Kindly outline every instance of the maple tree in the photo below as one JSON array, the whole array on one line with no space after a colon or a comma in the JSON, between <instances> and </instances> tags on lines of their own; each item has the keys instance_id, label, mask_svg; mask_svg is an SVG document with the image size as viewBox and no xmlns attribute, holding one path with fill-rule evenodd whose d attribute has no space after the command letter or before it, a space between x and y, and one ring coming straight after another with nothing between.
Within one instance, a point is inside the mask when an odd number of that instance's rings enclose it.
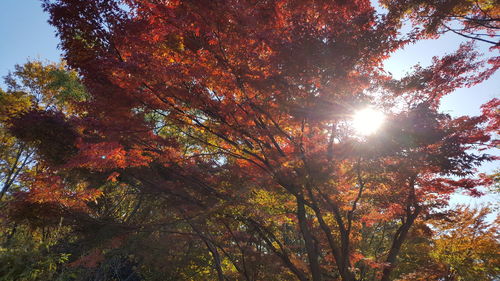
<instances>
[{"instance_id":1,"label":"maple tree","mask_svg":"<svg viewBox=\"0 0 500 281\"><path fill-rule=\"evenodd\" d=\"M384 0L380 2L386 6L395 17L408 17L415 23L419 24L422 28L421 33L429 36L436 36L448 32L456 34L466 38L490 44L497 49L500 45L500 41L498 40L500 27L500 10L497 3L493 0L483 0L473 1L467 0L445 1L413 0Z\"/></svg>"},{"instance_id":2,"label":"maple tree","mask_svg":"<svg viewBox=\"0 0 500 281\"><path fill-rule=\"evenodd\" d=\"M6 91L0 90L0 135L2 142L0 149L0 173L2 185L0 200L9 191L10 187L16 184L23 171L32 166L35 161L33 146L18 141L9 130L13 119L30 111L43 110L59 110L69 115L73 114L76 103L85 100L86 93L79 81L76 72L65 70L65 63L53 64L43 63L39 61L29 61L23 65L16 65L15 71L10 73L4 78Z\"/></svg>"},{"instance_id":3,"label":"maple tree","mask_svg":"<svg viewBox=\"0 0 500 281\"><path fill-rule=\"evenodd\" d=\"M0 178L2 185L0 197L0 204L2 211L0 218L0 246L0 280L52 280L58 274L57 268L68 260L68 254L49 250L60 239L68 233L67 227L60 224L51 225L41 221L26 223L26 212L18 221L9 206L16 198L22 190L26 190L34 178L41 174L43 170L44 153L37 148L41 147L39 141L22 141L14 135L12 129L13 121L20 117L47 110L59 110L69 115L74 114L77 103L85 99L86 95L75 71L70 71L64 63L46 63L39 61L29 61L22 65L16 65L15 70L4 77L5 91L0 89L0 135L2 140L0 148ZM47 212L47 209L41 208L37 210ZM48 194L45 196L55 196L55 194Z\"/></svg>"},{"instance_id":4,"label":"maple tree","mask_svg":"<svg viewBox=\"0 0 500 281\"><path fill-rule=\"evenodd\" d=\"M404 263L417 263L425 266L417 271L405 273L397 280L494 280L499 273L498 262L498 255L499 245L497 241L498 235L498 222L488 223L486 217L493 214L488 208L475 209L459 205L455 210L451 211L445 220L441 219L430 222L431 228L427 227L422 224L416 232L425 232L426 234L411 235L416 239L421 240L416 243L409 243L410 247L404 250Z\"/></svg>"},{"instance_id":5,"label":"maple tree","mask_svg":"<svg viewBox=\"0 0 500 281\"><path fill-rule=\"evenodd\" d=\"M491 148L498 142L491 136L498 131L498 98L483 106L482 116L453 118L438 111L440 99L458 88L476 85L491 76L499 66L497 61L482 62L472 43L463 44L455 52L433 60L429 67L416 66L413 72L398 80L383 71L382 63L393 52L419 37L398 35L402 18L389 9L388 15L377 15L369 1L204 1L160 1L130 0L118 1L48 0L43 2L59 35L68 65L77 72L86 88L75 82L76 74L57 72L67 87L54 92L43 86L42 100L58 96L86 96L82 99L60 99L67 107L39 108L9 118L9 130L20 142L31 145L40 157L40 172L26 180L26 189L19 191L10 202L10 219L38 226L62 227L78 246L65 245L63 252L71 252L67 263L83 279L174 280L390 280L411 273L411 269L399 270L397 260L418 234L425 237L424 218L435 216L455 191L464 191L479 197L478 187L493 184L493 178L476 174L475 167L495 157L471 149ZM350 124L355 111L370 106L384 110L387 119L376 135L358 135Z\"/></svg>"}]
</instances>

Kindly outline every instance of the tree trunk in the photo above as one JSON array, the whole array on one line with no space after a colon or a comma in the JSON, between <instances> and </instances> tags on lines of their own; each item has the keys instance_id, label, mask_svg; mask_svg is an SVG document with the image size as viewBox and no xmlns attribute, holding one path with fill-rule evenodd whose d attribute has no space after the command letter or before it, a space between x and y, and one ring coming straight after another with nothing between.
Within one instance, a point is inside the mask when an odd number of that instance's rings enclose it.
<instances>
[{"instance_id":1,"label":"tree trunk","mask_svg":"<svg viewBox=\"0 0 500 281\"><path fill-rule=\"evenodd\" d=\"M321 281L322 279L321 272L318 260L318 256L317 249L315 245L311 234L308 227L306 219L305 204L304 206L303 198L297 197L297 214L299 222L300 229L305 242L306 249L308 257L309 263L310 268L313 281Z\"/></svg>"}]
</instances>

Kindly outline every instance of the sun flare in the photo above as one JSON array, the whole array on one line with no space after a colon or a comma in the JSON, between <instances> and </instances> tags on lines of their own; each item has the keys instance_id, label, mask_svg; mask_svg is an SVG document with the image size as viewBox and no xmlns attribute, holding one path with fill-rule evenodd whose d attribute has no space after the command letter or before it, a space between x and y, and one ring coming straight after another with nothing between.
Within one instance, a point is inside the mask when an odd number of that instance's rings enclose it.
<instances>
[{"instance_id":1,"label":"sun flare","mask_svg":"<svg viewBox=\"0 0 500 281\"><path fill-rule=\"evenodd\" d=\"M353 121L353 127L357 133L357 134L366 136L374 133L380 128L384 121L385 116L382 112L369 107L358 111L354 114Z\"/></svg>"}]
</instances>

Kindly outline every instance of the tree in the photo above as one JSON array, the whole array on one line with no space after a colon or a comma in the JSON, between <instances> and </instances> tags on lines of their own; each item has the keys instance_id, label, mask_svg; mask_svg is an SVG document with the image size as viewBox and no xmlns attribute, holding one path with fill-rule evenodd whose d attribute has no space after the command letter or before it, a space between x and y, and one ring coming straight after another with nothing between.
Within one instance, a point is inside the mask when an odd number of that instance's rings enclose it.
<instances>
[{"instance_id":1,"label":"tree","mask_svg":"<svg viewBox=\"0 0 500 281\"><path fill-rule=\"evenodd\" d=\"M31 110L48 110L55 109L60 110L69 115L74 114L74 106L85 99L87 95L77 76L76 72L67 70L64 63L54 64L45 64L39 61L29 61L23 65L16 65L14 72L8 74L5 78L6 91L0 90L0 135L2 142L0 149L0 171L1 181L3 185L0 194L1 199L28 167L33 166L34 160L34 151L29 144L20 142L9 132L10 122L16 117Z\"/></svg>"},{"instance_id":2,"label":"tree","mask_svg":"<svg viewBox=\"0 0 500 281\"><path fill-rule=\"evenodd\" d=\"M1 184L0 203L2 209L0 239L0 280L54 280L60 268L68 259L68 253L50 250L58 241L68 233L68 228L61 224L61 217L52 217L55 223L49 224L32 221L26 222L29 215L25 213L23 217L16 217L10 205L14 202L21 191L31 188L30 184L43 170L43 162L48 159L40 145L40 139L28 141L22 141L14 136L12 130L14 120L32 115L36 112L55 110L59 110L70 116L74 114L78 103L82 101L87 97L83 86L80 82L77 73L69 70L64 63L44 63L40 61L29 61L22 65L16 65L14 72L10 73L4 78L5 90L0 89L0 136L1 140L0 149L0 180ZM35 205L31 212L35 213L39 210L50 213L49 208L37 209ZM50 136L50 131L45 133ZM59 147L57 153L61 153Z\"/></svg>"},{"instance_id":3,"label":"tree","mask_svg":"<svg viewBox=\"0 0 500 281\"><path fill-rule=\"evenodd\" d=\"M490 0L478 0L474 1L468 0L440 1L418 0L384 0L380 2L388 8L392 16L401 17L408 17L418 26L422 27L421 35L434 36L447 32L451 32L466 38L471 39L490 44L494 47L500 47L500 41L498 40L500 27L500 10L497 2Z\"/></svg>"},{"instance_id":4,"label":"tree","mask_svg":"<svg viewBox=\"0 0 500 281\"><path fill-rule=\"evenodd\" d=\"M21 144L16 142L15 138L8 132L5 122L9 116L11 117L29 107L30 101L20 93L16 93L8 94L0 90L1 117L0 124L0 138L2 141L0 147L0 173L2 186L0 193L0 201L4 196L5 194L15 182L22 170L29 164L32 159L31 155L31 151Z\"/></svg>"},{"instance_id":5,"label":"tree","mask_svg":"<svg viewBox=\"0 0 500 281\"><path fill-rule=\"evenodd\" d=\"M499 248L497 223L487 223L486 215L493 215L488 208L474 209L460 205L456 210L452 211L446 219L439 219L431 222L433 231L428 230L427 238L433 241L429 243L417 243L414 251L408 251L407 263L424 258L426 265L422 270L408 273L402 276L401 280L495 280L499 274L498 261L498 252Z\"/></svg>"},{"instance_id":6,"label":"tree","mask_svg":"<svg viewBox=\"0 0 500 281\"><path fill-rule=\"evenodd\" d=\"M11 131L23 141L39 140L38 150L47 160L45 173L32 182L34 187L19 197L17 211L26 206L52 207L80 235L88 255L75 251L72 265L90 265L109 275L110 261L120 261L119 271L144 276L169 268L168 279L188 279L192 278L258 280L391 280L396 276L397 258L415 222L447 205L449 194L461 189L477 196L476 187L492 181L475 175L475 167L495 157L471 152L470 148L493 146L491 132L497 130L498 117L492 113L499 103L496 99L485 106L483 116L454 118L438 112L439 99L457 88L480 83L495 71L479 60L472 44L463 44L456 52L437 59L428 68L416 67L414 72L397 81L382 70L383 59L412 39L398 37L399 19L377 15L368 1L104 1L62 0L43 3L58 31L68 64L79 72L91 97L81 106L82 116L67 116L53 112L39 112L17 118ZM377 134L361 137L350 125L354 111L371 105L385 111L387 122ZM159 267L147 253L120 246L116 239L161 247L165 241L174 241ZM148 269L131 269L134 262L125 255L133 251ZM48 220L40 214L31 214L33 219ZM110 258L117 247L124 251ZM46 136L46 127L54 134Z\"/></svg>"},{"instance_id":7,"label":"tree","mask_svg":"<svg viewBox=\"0 0 500 281\"><path fill-rule=\"evenodd\" d=\"M451 223L442 222L442 225L438 225L439 236L435 243L435 250L431 253L435 259L446 265L450 279L465 280L483 279L484 280L494 280L500 272L498 266L499 259L498 255L499 245L497 241L498 237L498 230L496 226L486 222L486 215L491 212L486 208L475 210L469 208L461 207L451 219Z\"/></svg>"}]
</instances>

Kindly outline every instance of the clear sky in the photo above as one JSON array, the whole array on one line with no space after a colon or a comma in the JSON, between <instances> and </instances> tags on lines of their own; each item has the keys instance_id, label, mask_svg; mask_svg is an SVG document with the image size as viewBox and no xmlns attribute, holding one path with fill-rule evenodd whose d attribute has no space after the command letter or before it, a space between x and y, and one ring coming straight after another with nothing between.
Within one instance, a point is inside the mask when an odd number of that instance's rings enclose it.
<instances>
[{"instance_id":1,"label":"clear sky","mask_svg":"<svg viewBox=\"0 0 500 281\"><path fill-rule=\"evenodd\" d=\"M28 58L52 61L59 61L61 52L57 49L58 40L55 35L55 29L47 23L48 15L44 13L38 0L0 0L0 60L0 77L5 76L9 70L13 70L15 64L23 64ZM410 70L414 64L419 63L424 66L429 65L433 56L440 56L454 51L463 40L459 35L448 34L436 40L425 40L397 52L385 63L386 70L390 71L396 77L400 77ZM498 72L488 80L471 88L460 89L443 99L441 110L454 116L467 115L477 115L480 111L480 105L495 97L500 97L500 72ZM480 169L486 172L499 168L497 163L489 163ZM481 51L488 55L488 43L476 42ZM468 198L459 196L453 201L469 202ZM492 201L497 199L489 197L480 201ZM498 150L489 152L499 155ZM2 81L0 86L4 86Z\"/></svg>"},{"instance_id":2,"label":"clear sky","mask_svg":"<svg viewBox=\"0 0 500 281\"><path fill-rule=\"evenodd\" d=\"M22 64L26 62L28 58L54 61L58 61L61 53L57 48L58 40L55 35L55 29L47 23L48 15L44 13L38 0L0 0L0 77L5 76L9 70L13 70L14 64Z\"/></svg>"}]
</instances>

